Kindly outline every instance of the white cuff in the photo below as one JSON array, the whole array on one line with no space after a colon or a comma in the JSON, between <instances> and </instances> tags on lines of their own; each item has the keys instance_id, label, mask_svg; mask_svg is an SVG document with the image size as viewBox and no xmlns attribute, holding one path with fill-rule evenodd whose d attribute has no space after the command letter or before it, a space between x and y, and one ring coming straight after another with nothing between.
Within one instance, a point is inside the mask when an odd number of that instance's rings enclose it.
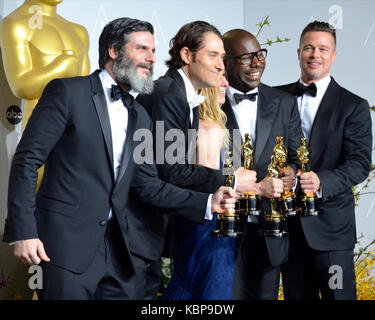
<instances>
[{"instance_id":1,"label":"white cuff","mask_svg":"<svg viewBox=\"0 0 375 320\"><path fill-rule=\"evenodd\" d=\"M207 203L205 217L206 220L212 220L213 218L213 213L211 211L211 201L213 194L210 194L208 198Z\"/></svg>"},{"instance_id":2,"label":"white cuff","mask_svg":"<svg viewBox=\"0 0 375 320\"><path fill-rule=\"evenodd\" d=\"M294 185L291 190L293 192L295 192L295 190L297 186L298 182L298 178L296 177L295 176L295 181Z\"/></svg>"},{"instance_id":3,"label":"white cuff","mask_svg":"<svg viewBox=\"0 0 375 320\"><path fill-rule=\"evenodd\" d=\"M322 187L320 187L320 189L315 192L315 193L320 200L322 197Z\"/></svg>"}]
</instances>

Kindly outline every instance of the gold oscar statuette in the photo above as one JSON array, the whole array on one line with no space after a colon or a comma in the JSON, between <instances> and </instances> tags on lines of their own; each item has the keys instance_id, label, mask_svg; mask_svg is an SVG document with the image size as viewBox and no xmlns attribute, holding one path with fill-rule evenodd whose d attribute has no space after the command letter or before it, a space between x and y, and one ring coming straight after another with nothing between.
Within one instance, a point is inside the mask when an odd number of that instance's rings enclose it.
<instances>
[{"instance_id":1,"label":"gold oscar statuette","mask_svg":"<svg viewBox=\"0 0 375 320\"><path fill-rule=\"evenodd\" d=\"M212 233L213 236L222 237L236 237L239 233L239 218L238 214L234 213L225 212L224 214L218 214L216 220L216 229ZM232 151L225 151L225 157L223 165L223 173L225 176L224 186L233 187L234 177L234 172L232 156Z\"/></svg>"},{"instance_id":2,"label":"gold oscar statuette","mask_svg":"<svg viewBox=\"0 0 375 320\"><path fill-rule=\"evenodd\" d=\"M284 140L282 136L276 136L276 145L273 150L276 162L280 173L287 167L288 155L288 149L284 144ZM280 199L277 200L280 202L281 210L286 216L296 216L296 203L295 199L296 199L294 192L289 190L283 192Z\"/></svg>"},{"instance_id":3,"label":"gold oscar statuette","mask_svg":"<svg viewBox=\"0 0 375 320\"><path fill-rule=\"evenodd\" d=\"M245 214L250 215L259 216L259 197L253 192L248 192L240 195L240 199L236 204L236 212ZM248 170L254 170L254 162L255 152L254 148L251 143L252 137L249 133L246 133L244 139L241 149L242 156L244 160L244 168Z\"/></svg>"},{"instance_id":4,"label":"gold oscar statuette","mask_svg":"<svg viewBox=\"0 0 375 320\"><path fill-rule=\"evenodd\" d=\"M301 196L299 200L301 209L299 209L302 215L309 216L318 216L317 196L313 193L306 193ZM297 156L301 164L301 170L303 173L307 173L311 172L310 161L311 163L311 150L307 146L306 138L301 138L301 146L297 150Z\"/></svg>"},{"instance_id":5,"label":"gold oscar statuette","mask_svg":"<svg viewBox=\"0 0 375 320\"><path fill-rule=\"evenodd\" d=\"M285 229L285 218L283 213L280 207L280 201L275 198L270 198L270 208L271 212L265 213L265 217L266 221L264 231L264 236L269 237L283 237L288 235ZM271 161L269 165L267 170L269 178L273 178L275 179L279 178L280 170L279 171L278 159L279 161L278 155L274 148L274 153L271 157ZM278 139L280 137L277 137L277 144L278 143L283 140Z\"/></svg>"}]
</instances>

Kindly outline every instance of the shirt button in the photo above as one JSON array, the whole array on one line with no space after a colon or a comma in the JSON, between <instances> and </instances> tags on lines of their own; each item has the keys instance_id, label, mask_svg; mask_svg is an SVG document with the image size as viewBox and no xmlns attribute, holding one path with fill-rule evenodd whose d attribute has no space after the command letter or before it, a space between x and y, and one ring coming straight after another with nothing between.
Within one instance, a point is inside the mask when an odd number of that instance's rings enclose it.
<instances>
[{"instance_id":1,"label":"shirt button","mask_svg":"<svg viewBox=\"0 0 375 320\"><path fill-rule=\"evenodd\" d=\"M101 222L100 220L100 226L105 226L107 222L106 220L102 220Z\"/></svg>"}]
</instances>

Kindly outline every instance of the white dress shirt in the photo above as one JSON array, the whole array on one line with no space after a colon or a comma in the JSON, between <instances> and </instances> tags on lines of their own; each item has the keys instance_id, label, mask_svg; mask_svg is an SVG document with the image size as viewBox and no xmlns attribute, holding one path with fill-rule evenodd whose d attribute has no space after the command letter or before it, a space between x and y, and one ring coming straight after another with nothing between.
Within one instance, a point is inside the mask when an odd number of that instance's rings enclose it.
<instances>
[{"instance_id":1,"label":"white dress shirt","mask_svg":"<svg viewBox=\"0 0 375 320\"><path fill-rule=\"evenodd\" d=\"M194 123L193 122L193 109L198 106L202 103L204 102L205 98L203 95L199 94L197 90L195 90L191 82L186 75L182 69L181 68L177 70L183 79L185 85L187 100L189 105L190 111L190 124Z\"/></svg>"},{"instance_id":2,"label":"white dress shirt","mask_svg":"<svg viewBox=\"0 0 375 320\"><path fill-rule=\"evenodd\" d=\"M326 77L316 82L315 83L317 87L317 93L316 97L312 97L311 95L305 94L299 97L297 97L297 101L299 110L301 117L301 127L304 135L308 143L310 139L310 135L312 126L317 112L322 99L331 80L330 74L326 76ZM300 80L300 84L307 85L301 79Z\"/></svg>"},{"instance_id":3,"label":"white dress shirt","mask_svg":"<svg viewBox=\"0 0 375 320\"><path fill-rule=\"evenodd\" d=\"M255 101L253 101L246 99L237 104L237 103L234 97L235 93L243 94L244 93L228 85L226 93L232 107L236 121L237 121L243 140L245 139L245 134L248 133L252 136L251 142L252 146L255 146L256 130L257 109L258 95L256 97ZM257 223L258 221L257 217L251 216L249 214L247 222ZM258 93L258 87L257 87L245 93L247 94Z\"/></svg>"},{"instance_id":4,"label":"white dress shirt","mask_svg":"<svg viewBox=\"0 0 375 320\"><path fill-rule=\"evenodd\" d=\"M251 101L248 99L246 99L237 104L237 103L234 97L235 93L243 94L244 93L230 86L227 86L227 95L229 99L231 105L242 136L243 140L245 139L245 134L248 133L252 136L251 143L253 147L255 143L256 133L257 106L258 96L257 94L255 101ZM258 92L258 87L246 93L249 94Z\"/></svg>"},{"instance_id":5,"label":"white dress shirt","mask_svg":"<svg viewBox=\"0 0 375 320\"><path fill-rule=\"evenodd\" d=\"M186 95L190 110L190 122L192 125L193 119L193 108L197 106L202 103L203 103L204 99L204 97L198 94L197 90L195 90L191 82L186 75L182 69L181 68L177 70L182 77L185 85ZM212 220L213 216L211 212L211 204L212 194L210 194L208 198L205 216L206 221L207 220ZM199 97L203 97L203 99L201 98Z\"/></svg>"},{"instance_id":6,"label":"white dress shirt","mask_svg":"<svg viewBox=\"0 0 375 320\"><path fill-rule=\"evenodd\" d=\"M118 175L121 164L124 148L125 141L127 132L128 120L128 109L124 105L121 99L115 101L111 97L111 85L117 85L114 80L106 70L104 70L99 73L99 77L101 81L103 88L107 105L111 130L112 143L113 153L113 163L114 177L116 181ZM139 94L132 90L128 92L135 98ZM113 217L112 216L112 209L110 209L109 218Z\"/></svg>"},{"instance_id":7,"label":"white dress shirt","mask_svg":"<svg viewBox=\"0 0 375 320\"><path fill-rule=\"evenodd\" d=\"M317 89L317 93L316 97L312 97L311 95L305 94L299 97L297 97L297 101L300 114L301 118L301 128L308 144L310 139L311 129L313 124L318 110L322 99L326 91L331 80L330 74L328 75L322 79L315 82ZM319 199L322 197L322 186L316 193ZM304 85L308 85L300 79L299 81Z\"/></svg>"}]
</instances>

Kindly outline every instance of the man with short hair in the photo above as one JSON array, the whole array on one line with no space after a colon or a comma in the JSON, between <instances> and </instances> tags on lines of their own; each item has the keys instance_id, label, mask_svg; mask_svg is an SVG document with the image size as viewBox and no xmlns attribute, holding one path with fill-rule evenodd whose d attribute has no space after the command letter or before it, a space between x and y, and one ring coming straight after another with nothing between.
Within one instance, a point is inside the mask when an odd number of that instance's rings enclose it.
<instances>
[{"instance_id":1,"label":"man with short hair","mask_svg":"<svg viewBox=\"0 0 375 320\"><path fill-rule=\"evenodd\" d=\"M226 73L229 84L227 89L226 102L222 107L227 116L227 126L233 138L233 153L241 156L241 146L247 133L252 137L251 143L255 150L254 169L257 173L257 182L254 189L255 193L264 198L278 198L284 190L289 190L294 186L295 172L298 164L296 153L302 134L300 127L300 120L295 98L278 90L261 83L261 77L266 65L267 50L261 48L255 36L243 29L236 29L226 32L223 36L226 55L225 61ZM286 261L288 254L288 238L264 237L265 218L261 215L257 217L249 216L244 222L244 235L239 250L235 272L233 291L233 299L248 300L276 300L278 295L280 268L281 264ZM282 136L285 144L288 149L288 165L280 174L280 178L269 178L267 170L270 163L277 136ZM270 214L269 202L263 198L262 203L263 210ZM240 131L240 135L235 134Z\"/></svg>"},{"instance_id":2,"label":"man with short hair","mask_svg":"<svg viewBox=\"0 0 375 320\"><path fill-rule=\"evenodd\" d=\"M335 29L326 22L315 21L308 24L302 32L297 52L301 71L301 77L297 82L278 87L297 97L298 106L301 113L302 129L311 151L311 172L305 173L297 172L302 193L319 193L318 207L319 211L318 216L300 216L289 221L290 243L289 261L282 267L284 292L285 299L318 300L320 292L323 299L333 300L344 299L356 299L355 273L353 259L353 251L356 240L355 215L355 205L352 187L363 181L368 175L371 163L372 131L371 117L368 102L343 88L330 75L330 69L337 56Z\"/></svg>"},{"instance_id":3,"label":"man with short hair","mask_svg":"<svg viewBox=\"0 0 375 320\"><path fill-rule=\"evenodd\" d=\"M147 294L145 284L150 261L160 257L165 234L160 214L154 213L151 207L130 208L137 198L144 205L159 207L167 212L185 217L196 223L203 223L207 213L206 205L210 204L212 210L233 211L235 199L222 199L236 196L232 190L224 188L212 195L184 190L168 184L158 179L156 167L152 164L140 164L136 162L134 150L140 143L132 138L138 129L151 130L152 124L147 112L134 99L138 92L149 93L153 90L152 71L155 62L153 28L150 23L130 18L119 18L106 25L99 39L99 63L100 69L88 76L53 80L47 86L29 121L15 154L11 168L8 197L8 214L3 241L15 243L15 256L26 265L40 264L43 270L43 289L38 290L38 299L144 299ZM46 167L37 196L35 193L37 170L43 163Z\"/></svg>"}]
</instances>

